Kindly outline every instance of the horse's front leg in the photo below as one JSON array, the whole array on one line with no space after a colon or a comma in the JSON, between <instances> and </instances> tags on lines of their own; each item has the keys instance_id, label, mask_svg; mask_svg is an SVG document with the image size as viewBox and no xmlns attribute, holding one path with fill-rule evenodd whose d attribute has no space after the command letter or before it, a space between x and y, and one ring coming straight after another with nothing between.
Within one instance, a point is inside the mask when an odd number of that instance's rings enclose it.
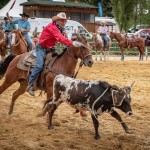
<instances>
[{"instance_id":1,"label":"horse's front leg","mask_svg":"<svg viewBox=\"0 0 150 150\"><path fill-rule=\"evenodd\" d=\"M132 133L128 127L125 122L124 123L120 115L114 110L113 110L111 114L111 116L112 116L120 122L122 126L126 133Z\"/></svg>"},{"instance_id":2,"label":"horse's front leg","mask_svg":"<svg viewBox=\"0 0 150 150\"><path fill-rule=\"evenodd\" d=\"M120 47L121 51L121 60L124 61L124 48L122 47Z\"/></svg>"},{"instance_id":3,"label":"horse's front leg","mask_svg":"<svg viewBox=\"0 0 150 150\"><path fill-rule=\"evenodd\" d=\"M96 118L95 118L95 116L94 116L91 113L92 121L93 121L93 124L95 129L95 138L97 140L100 139L101 137L98 131L98 128L99 128L99 121L97 120L98 119L96 114ZM97 119L96 118L97 118Z\"/></svg>"}]
</instances>

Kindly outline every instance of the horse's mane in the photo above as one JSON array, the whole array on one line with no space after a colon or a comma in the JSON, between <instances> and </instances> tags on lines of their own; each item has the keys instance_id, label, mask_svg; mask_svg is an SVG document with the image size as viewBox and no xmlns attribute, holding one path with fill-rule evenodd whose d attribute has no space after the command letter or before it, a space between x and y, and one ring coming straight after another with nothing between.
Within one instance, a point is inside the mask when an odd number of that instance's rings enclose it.
<instances>
[{"instance_id":1,"label":"horse's mane","mask_svg":"<svg viewBox=\"0 0 150 150\"><path fill-rule=\"evenodd\" d=\"M66 48L63 48L61 53L57 56L59 58L67 51L68 47L64 47Z\"/></svg>"}]
</instances>

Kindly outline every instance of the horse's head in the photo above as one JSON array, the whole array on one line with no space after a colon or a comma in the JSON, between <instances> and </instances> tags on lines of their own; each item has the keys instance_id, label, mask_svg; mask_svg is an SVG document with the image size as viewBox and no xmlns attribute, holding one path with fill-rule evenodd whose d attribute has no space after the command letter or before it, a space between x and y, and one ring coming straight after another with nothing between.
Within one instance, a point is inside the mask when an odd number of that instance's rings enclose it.
<instances>
[{"instance_id":1,"label":"horse's head","mask_svg":"<svg viewBox=\"0 0 150 150\"><path fill-rule=\"evenodd\" d=\"M8 38L7 35L8 37L7 33L2 33L1 31L0 36L0 46L7 46L8 42Z\"/></svg>"},{"instance_id":2,"label":"horse's head","mask_svg":"<svg viewBox=\"0 0 150 150\"><path fill-rule=\"evenodd\" d=\"M103 41L101 37L98 33L93 33L92 35L92 39L94 43L102 43Z\"/></svg>"},{"instance_id":3,"label":"horse's head","mask_svg":"<svg viewBox=\"0 0 150 150\"><path fill-rule=\"evenodd\" d=\"M115 32L109 32L109 35L111 39L114 39L116 35Z\"/></svg>"},{"instance_id":4,"label":"horse's head","mask_svg":"<svg viewBox=\"0 0 150 150\"><path fill-rule=\"evenodd\" d=\"M91 67L93 63L92 55L90 51L90 44L89 43L84 36L79 36L78 34L77 39L77 40L83 44L81 47L76 48L74 47L75 50L74 51L75 58L80 58L81 59L83 64L89 67Z\"/></svg>"},{"instance_id":5,"label":"horse's head","mask_svg":"<svg viewBox=\"0 0 150 150\"><path fill-rule=\"evenodd\" d=\"M20 31L21 30L13 30L12 33L12 38L11 43L13 46L18 45L16 44L20 42L20 41L23 37Z\"/></svg>"}]
</instances>

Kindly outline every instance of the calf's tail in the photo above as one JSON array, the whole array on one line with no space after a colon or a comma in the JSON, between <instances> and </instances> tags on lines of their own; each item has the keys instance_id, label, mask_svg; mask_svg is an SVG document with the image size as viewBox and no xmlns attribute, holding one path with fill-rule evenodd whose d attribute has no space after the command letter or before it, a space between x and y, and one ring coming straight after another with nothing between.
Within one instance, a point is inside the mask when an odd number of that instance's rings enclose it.
<instances>
[{"instance_id":1,"label":"calf's tail","mask_svg":"<svg viewBox=\"0 0 150 150\"><path fill-rule=\"evenodd\" d=\"M16 56L15 54L11 54L5 58L5 60L0 63L0 79L2 79L2 78L6 72L7 68L8 68L8 66L10 63Z\"/></svg>"}]
</instances>

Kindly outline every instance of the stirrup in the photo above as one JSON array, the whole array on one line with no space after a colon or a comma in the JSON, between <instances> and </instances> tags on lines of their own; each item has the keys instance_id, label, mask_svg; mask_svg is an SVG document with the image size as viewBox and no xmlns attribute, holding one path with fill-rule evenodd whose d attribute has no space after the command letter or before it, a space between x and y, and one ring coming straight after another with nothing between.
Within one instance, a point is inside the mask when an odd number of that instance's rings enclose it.
<instances>
[{"instance_id":1,"label":"stirrup","mask_svg":"<svg viewBox=\"0 0 150 150\"><path fill-rule=\"evenodd\" d=\"M34 91L33 86L29 86L27 87L27 91L31 96L35 96L35 95Z\"/></svg>"}]
</instances>

